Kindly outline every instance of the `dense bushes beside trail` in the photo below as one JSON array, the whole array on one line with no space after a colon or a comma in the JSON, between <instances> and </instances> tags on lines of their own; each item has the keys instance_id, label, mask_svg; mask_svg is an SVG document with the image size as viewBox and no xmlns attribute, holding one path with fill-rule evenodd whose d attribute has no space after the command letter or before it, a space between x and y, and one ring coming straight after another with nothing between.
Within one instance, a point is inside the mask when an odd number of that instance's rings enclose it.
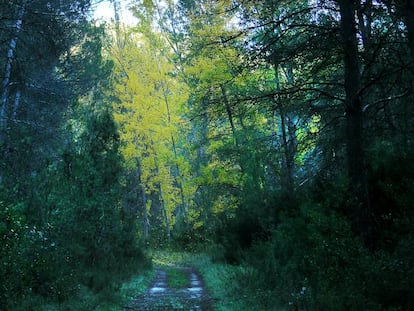
<instances>
[{"instance_id":1,"label":"dense bushes beside trail","mask_svg":"<svg viewBox=\"0 0 414 311\"><path fill-rule=\"evenodd\" d=\"M253 226L244 226L249 219L247 214L240 213L227 228L230 232L224 236L220 230L220 244L223 250L215 253L218 259L222 253L224 260L244 267L235 279L244 295L254 294L261 296L251 299L263 307L275 305L283 306L290 310L411 310L414 306L414 270L411 264L414 254L414 232L411 225L413 218L411 208L414 197L409 189L413 179L409 173L402 175L397 172L404 166L410 167L409 159L385 162L383 158L378 160L379 164L373 167L370 185L371 194L387 198L387 207L379 198L373 199L373 216L377 220L375 230L376 234L375 248L368 248L361 237L355 233L344 209L348 194L341 185L341 179L336 179L328 188L329 182L324 179L321 189L319 181L308 187L302 198L298 203L294 218L283 213L278 215L273 228L265 227L261 230L269 233L264 239ZM284 202L275 200L271 206L262 205L268 209L276 209ZM250 246L246 247L246 241L241 238L247 235L255 236ZM237 232L250 231L241 235ZM394 178L403 175L403 179Z\"/></svg>"},{"instance_id":2,"label":"dense bushes beside trail","mask_svg":"<svg viewBox=\"0 0 414 311\"><path fill-rule=\"evenodd\" d=\"M122 189L120 185L120 158L117 150L116 131L107 113L92 115L87 126L88 130L73 148L72 154L62 161L62 166L49 167L47 171L42 173L42 178L47 178L47 182L36 190L36 199L23 197L21 203L13 203L8 194L3 190L0 195L5 200L1 203L0 218L0 237L2 244L0 252L0 272L2 283L0 289L0 304L6 310L39 310L48 305L59 305L70 310L91 310L106 301L116 300L117 289L125 279L150 267L151 263L144 253L142 244L135 232L130 232L125 226L119 206L121 199ZM70 165L70 172L64 169ZM93 144L87 143L92 140Z\"/></svg>"},{"instance_id":3,"label":"dense bushes beside trail","mask_svg":"<svg viewBox=\"0 0 414 311\"><path fill-rule=\"evenodd\" d=\"M2 246L0 250L0 303L3 310L54 310L55 306L59 306L58 310L92 310L100 304L117 301L116 291L122 282L133 274L141 273L150 267L151 263L137 242L131 244L125 239L127 235L121 231L116 235L111 235L107 245L99 246L97 257L91 262L93 245L87 245L87 239L81 245L76 235L61 235L64 226L77 227L89 230L91 225L87 222L69 223L63 224L59 221L44 227L39 227L29 223L24 214L24 205L8 205L2 201L0 213L0 241ZM96 232L89 233L96 237Z\"/></svg>"}]
</instances>

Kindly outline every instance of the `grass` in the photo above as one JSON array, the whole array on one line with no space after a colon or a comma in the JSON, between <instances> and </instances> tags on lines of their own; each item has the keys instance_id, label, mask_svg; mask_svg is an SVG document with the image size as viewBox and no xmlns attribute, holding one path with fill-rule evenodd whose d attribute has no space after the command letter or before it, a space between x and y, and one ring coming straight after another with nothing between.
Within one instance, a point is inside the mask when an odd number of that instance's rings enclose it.
<instances>
[{"instance_id":1,"label":"grass","mask_svg":"<svg viewBox=\"0 0 414 311\"><path fill-rule=\"evenodd\" d=\"M143 271L140 275L134 275L122 284L118 291L109 293L103 297L102 294L95 294L86 287L82 286L79 291L78 297L72 299L67 301L63 304L58 304L54 303L50 304L44 303L42 307L38 310L45 311L76 310L81 311L91 310L96 311L121 311L126 304L134 297L138 295L147 289L155 274L151 269L147 271ZM29 308L24 308L21 309L28 310Z\"/></svg>"},{"instance_id":2,"label":"grass","mask_svg":"<svg viewBox=\"0 0 414 311\"><path fill-rule=\"evenodd\" d=\"M127 304L132 298L147 290L148 287L155 275L155 270L151 270L139 275L135 275L131 277L129 281L123 283L120 289L120 293L122 304L123 305Z\"/></svg>"},{"instance_id":3,"label":"grass","mask_svg":"<svg viewBox=\"0 0 414 311\"><path fill-rule=\"evenodd\" d=\"M153 266L165 269L167 273L167 279L170 287L177 289L186 288L188 285L188 274L180 267L193 267L202 275L206 289L214 301L214 310L219 311L236 311L240 310L253 311L276 311L275 307L260 307L260 298L257 299L259 293L254 291L254 285L241 282L241 276L252 273L247 267L241 266L234 266L221 263L213 263L208 255L203 253L196 253L161 251L156 250L149 254L152 258ZM155 275L155 270L142 271L140 275L134 275L128 280L124 282L116 293L110 293L109 296L113 295L115 301L111 302L102 297L93 293L86 288L80 291L79 296L77 301L70 301L64 306L52 304L45 304L41 311L56 311L65 309L68 306L67 310L120 311L134 297L147 290Z\"/></svg>"},{"instance_id":4,"label":"grass","mask_svg":"<svg viewBox=\"0 0 414 311\"><path fill-rule=\"evenodd\" d=\"M153 251L153 264L164 267L183 266L195 268L202 275L207 290L212 297L215 304L215 310L219 311L256 310L246 308L246 304L240 296L240 293L237 288L238 284L235 280L239 267L223 264L212 263L210 258L207 254L199 253L176 252L164 251Z\"/></svg>"},{"instance_id":5,"label":"grass","mask_svg":"<svg viewBox=\"0 0 414 311\"><path fill-rule=\"evenodd\" d=\"M205 253L171 252L172 251L153 251L152 255L154 264L168 269L170 267L192 267L198 271L203 277L204 283L214 302L214 310L219 311L236 311L240 310L253 311L282 311L284 310L274 305L262 305L271 300L272 292L269 290L265 292L257 290L255 286L255 272L253 268L241 265L239 266L212 262L210 256Z\"/></svg>"},{"instance_id":6,"label":"grass","mask_svg":"<svg viewBox=\"0 0 414 311\"><path fill-rule=\"evenodd\" d=\"M179 289L186 288L188 285L188 274L184 271L180 269L170 267L166 269L167 274L168 286L174 289Z\"/></svg>"}]
</instances>

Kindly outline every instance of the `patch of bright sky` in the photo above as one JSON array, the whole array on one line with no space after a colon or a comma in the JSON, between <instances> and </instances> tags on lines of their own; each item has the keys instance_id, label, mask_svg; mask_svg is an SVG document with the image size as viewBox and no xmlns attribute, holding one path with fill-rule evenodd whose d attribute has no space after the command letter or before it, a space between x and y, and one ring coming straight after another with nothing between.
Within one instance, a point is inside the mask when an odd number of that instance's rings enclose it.
<instances>
[{"instance_id":1,"label":"patch of bright sky","mask_svg":"<svg viewBox=\"0 0 414 311\"><path fill-rule=\"evenodd\" d=\"M107 0L95 0L95 4L93 6L94 9L93 18L99 22L110 22L115 20L114 13L114 5L111 1ZM120 6L119 13L121 23L123 23L132 26L136 25L137 19L133 15L129 9L131 5L131 1L125 0L118 0Z\"/></svg>"}]
</instances>

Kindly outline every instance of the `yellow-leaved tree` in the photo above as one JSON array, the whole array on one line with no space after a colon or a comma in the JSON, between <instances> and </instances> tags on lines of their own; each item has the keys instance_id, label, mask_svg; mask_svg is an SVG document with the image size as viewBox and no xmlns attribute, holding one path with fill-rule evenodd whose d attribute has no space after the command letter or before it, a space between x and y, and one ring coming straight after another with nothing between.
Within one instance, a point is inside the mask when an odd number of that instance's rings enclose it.
<instances>
[{"instance_id":1,"label":"yellow-leaved tree","mask_svg":"<svg viewBox=\"0 0 414 311\"><path fill-rule=\"evenodd\" d=\"M190 168L183 155L185 145L181 137L185 137L189 124L184 118L188 94L186 86L175 78L175 68L171 62L171 53L162 34L151 27L151 19L147 15L140 18L139 27L122 30L118 29L116 44L110 48L110 57L114 63L114 80L115 98L114 103L115 119L120 129L122 145L121 149L125 159L125 167L133 178L131 191L135 191L137 204L140 208L135 209L137 215L142 210L144 237L148 240L152 227L155 236L163 228L163 236L169 238L171 234L171 229L177 221L187 223L188 208L192 203L192 197L194 190L191 184Z\"/></svg>"}]
</instances>

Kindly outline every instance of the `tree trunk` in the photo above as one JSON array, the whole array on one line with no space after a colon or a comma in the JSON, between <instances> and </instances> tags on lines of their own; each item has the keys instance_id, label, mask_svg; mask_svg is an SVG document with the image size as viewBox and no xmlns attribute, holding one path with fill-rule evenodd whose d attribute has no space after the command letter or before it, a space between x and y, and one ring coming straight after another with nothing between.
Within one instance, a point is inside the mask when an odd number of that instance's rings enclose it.
<instances>
[{"instance_id":1,"label":"tree trunk","mask_svg":"<svg viewBox=\"0 0 414 311\"><path fill-rule=\"evenodd\" d=\"M142 194L143 210L143 227L144 237L145 241L147 241L149 237L149 221L147 209L147 203L146 194L144 186L142 186L142 191L141 196Z\"/></svg>"},{"instance_id":2,"label":"tree trunk","mask_svg":"<svg viewBox=\"0 0 414 311\"><path fill-rule=\"evenodd\" d=\"M120 20L120 5L118 0L114 0L110 1L113 2L114 17L115 23L115 32L116 44L119 49L122 49L123 47L122 43L121 42Z\"/></svg>"},{"instance_id":3,"label":"tree trunk","mask_svg":"<svg viewBox=\"0 0 414 311\"><path fill-rule=\"evenodd\" d=\"M21 98L21 91L19 88L16 92L15 97L13 108L12 120L15 121L16 119L18 110L20 106Z\"/></svg>"},{"instance_id":4,"label":"tree trunk","mask_svg":"<svg viewBox=\"0 0 414 311\"><path fill-rule=\"evenodd\" d=\"M358 26L361 32L364 49L365 52L369 50L371 44L372 28L372 0L367 0L364 5L358 3L357 6Z\"/></svg>"},{"instance_id":5,"label":"tree trunk","mask_svg":"<svg viewBox=\"0 0 414 311\"><path fill-rule=\"evenodd\" d=\"M356 31L356 25L354 17L355 9L355 1L347 0L340 0L341 26L343 44L345 74L344 78L346 99L345 97L346 117L346 128L348 171L351 181L356 185L361 185L361 173L364 163L364 158L362 146L362 105L359 92L361 88L360 69L360 65L358 59L358 51Z\"/></svg>"},{"instance_id":6,"label":"tree trunk","mask_svg":"<svg viewBox=\"0 0 414 311\"><path fill-rule=\"evenodd\" d=\"M178 209L177 215L181 215L179 216L184 218L183 219L184 223L188 223L187 214L186 202L184 192L183 183L183 179L181 175L180 168L178 164L178 154L174 136L171 133L171 138L174 156L176 172L175 181L177 184L179 188L181 201L181 205ZM166 91L164 91L164 98L166 106L168 123L170 126L171 120L171 115L169 106L169 102L166 93Z\"/></svg>"},{"instance_id":7,"label":"tree trunk","mask_svg":"<svg viewBox=\"0 0 414 311\"><path fill-rule=\"evenodd\" d=\"M412 62L412 66L414 66L414 0L405 0L405 5L403 8L403 13L405 18L405 22L408 32L408 38L411 54Z\"/></svg>"},{"instance_id":8,"label":"tree trunk","mask_svg":"<svg viewBox=\"0 0 414 311\"><path fill-rule=\"evenodd\" d=\"M284 130L286 132L287 130L287 139L285 147L286 151L285 152L286 162L287 184L287 191L292 192L293 194L294 188L294 180L295 162L295 158L297 150L297 146L296 127L292 113L285 113L285 119L287 124ZM287 81L289 85L293 87L294 83L294 79L293 68L291 64L287 63L285 72Z\"/></svg>"},{"instance_id":9,"label":"tree trunk","mask_svg":"<svg viewBox=\"0 0 414 311\"><path fill-rule=\"evenodd\" d=\"M0 130L2 130L6 127L7 111L7 105L9 93L11 78L12 65L16 47L18 35L21 31L22 25L22 21L25 13L26 7L26 1L24 0L18 12L18 16L16 21L14 25L14 31L13 36L10 41L8 51L4 77L2 82L1 99L0 122Z\"/></svg>"},{"instance_id":10,"label":"tree trunk","mask_svg":"<svg viewBox=\"0 0 414 311\"><path fill-rule=\"evenodd\" d=\"M166 227L166 236L168 241L169 241L171 236L170 221L168 215L167 208L166 210L165 202L163 196L163 191L161 185L159 185L159 190L161 207L165 225Z\"/></svg>"},{"instance_id":11,"label":"tree trunk","mask_svg":"<svg viewBox=\"0 0 414 311\"><path fill-rule=\"evenodd\" d=\"M165 226L166 230L166 235L168 242L170 239L171 233L170 224L170 220L168 216L168 212L166 208L163 191L163 188L160 181L157 185L159 192L159 199L161 207L161 213L162 213ZM155 157L155 161L156 173L159 177L160 176L160 172L157 157Z\"/></svg>"},{"instance_id":12,"label":"tree trunk","mask_svg":"<svg viewBox=\"0 0 414 311\"><path fill-rule=\"evenodd\" d=\"M357 37L355 15L357 4L355 0L340 0L339 3L341 18L341 28L345 70L344 77L345 90L346 128L346 139L347 167L349 182L349 201L348 212L353 223L354 230L362 236L368 246L372 246L372 231L370 219L365 161L365 157L363 147L363 121L362 102L360 97L361 83L360 63L358 57L358 41Z\"/></svg>"},{"instance_id":13,"label":"tree trunk","mask_svg":"<svg viewBox=\"0 0 414 311\"><path fill-rule=\"evenodd\" d=\"M279 98L277 98L276 101L277 109L279 112L280 121L281 125L280 128L282 135L281 139L282 139L283 156L282 167L282 191L289 201L293 198L294 184L294 162L296 151L296 132L295 125L292 120L292 119L288 117L284 107ZM280 83L278 69L279 71L279 65L274 63L274 68L276 91L278 94L280 91ZM293 84L293 71L291 66L286 67L286 77L289 84Z\"/></svg>"},{"instance_id":14,"label":"tree trunk","mask_svg":"<svg viewBox=\"0 0 414 311\"><path fill-rule=\"evenodd\" d=\"M133 170L127 174L126 178L127 182L127 186L128 192L123 195L122 212L122 219L124 228L128 236L135 236L136 232L136 220L139 213L139 202L141 202L140 191L140 185L136 182L140 180L139 179L138 170Z\"/></svg>"},{"instance_id":15,"label":"tree trunk","mask_svg":"<svg viewBox=\"0 0 414 311\"><path fill-rule=\"evenodd\" d=\"M175 161L176 162L175 166L176 170L175 182L177 183L179 189L181 202L180 211L182 215L183 220L187 225L188 221L187 210L183 184L183 176L181 176L181 172L180 168L178 164L178 154L177 152L175 140L173 136L171 135L172 142Z\"/></svg>"},{"instance_id":16,"label":"tree trunk","mask_svg":"<svg viewBox=\"0 0 414 311\"><path fill-rule=\"evenodd\" d=\"M197 153L200 163L204 165L204 164L208 163L207 145L208 143L209 129L208 127L210 122L208 112L208 100L206 96L205 95L202 99L202 109L203 109L201 117L202 118L201 125L201 129L197 129L200 133L200 137L197 142L199 146L197 149Z\"/></svg>"},{"instance_id":17,"label":"tree trunk","mask_svg":"<svg viewBox=\"0 0 414 311\"><path fill-rule=\"evenodd\" d=\"M145 185L143 184L142 177L142 172L141 165L139 159L136 159L137 163L138 177L138 182L140 186L141 194L142 209L143 223L143 230L144 240L147 241L149 237L149 221L147 207L147 199Z\"/></svg>"},{"instance_id":18,"label":"tree trunk","mask_svg":"<svg viewBox=\"0 0 414 311\"><path fill-rule=\"evenodd\" d=\"M226 91L223 85L220 85L220 87L222 94L223 98L223 102L224 102L227 114L231 128L234 139L237 148L239 145L238 139L236 135L235 123L234 125L233 115L230 104L229 104L227 96Z\"/></svg>"}]
</instances>

